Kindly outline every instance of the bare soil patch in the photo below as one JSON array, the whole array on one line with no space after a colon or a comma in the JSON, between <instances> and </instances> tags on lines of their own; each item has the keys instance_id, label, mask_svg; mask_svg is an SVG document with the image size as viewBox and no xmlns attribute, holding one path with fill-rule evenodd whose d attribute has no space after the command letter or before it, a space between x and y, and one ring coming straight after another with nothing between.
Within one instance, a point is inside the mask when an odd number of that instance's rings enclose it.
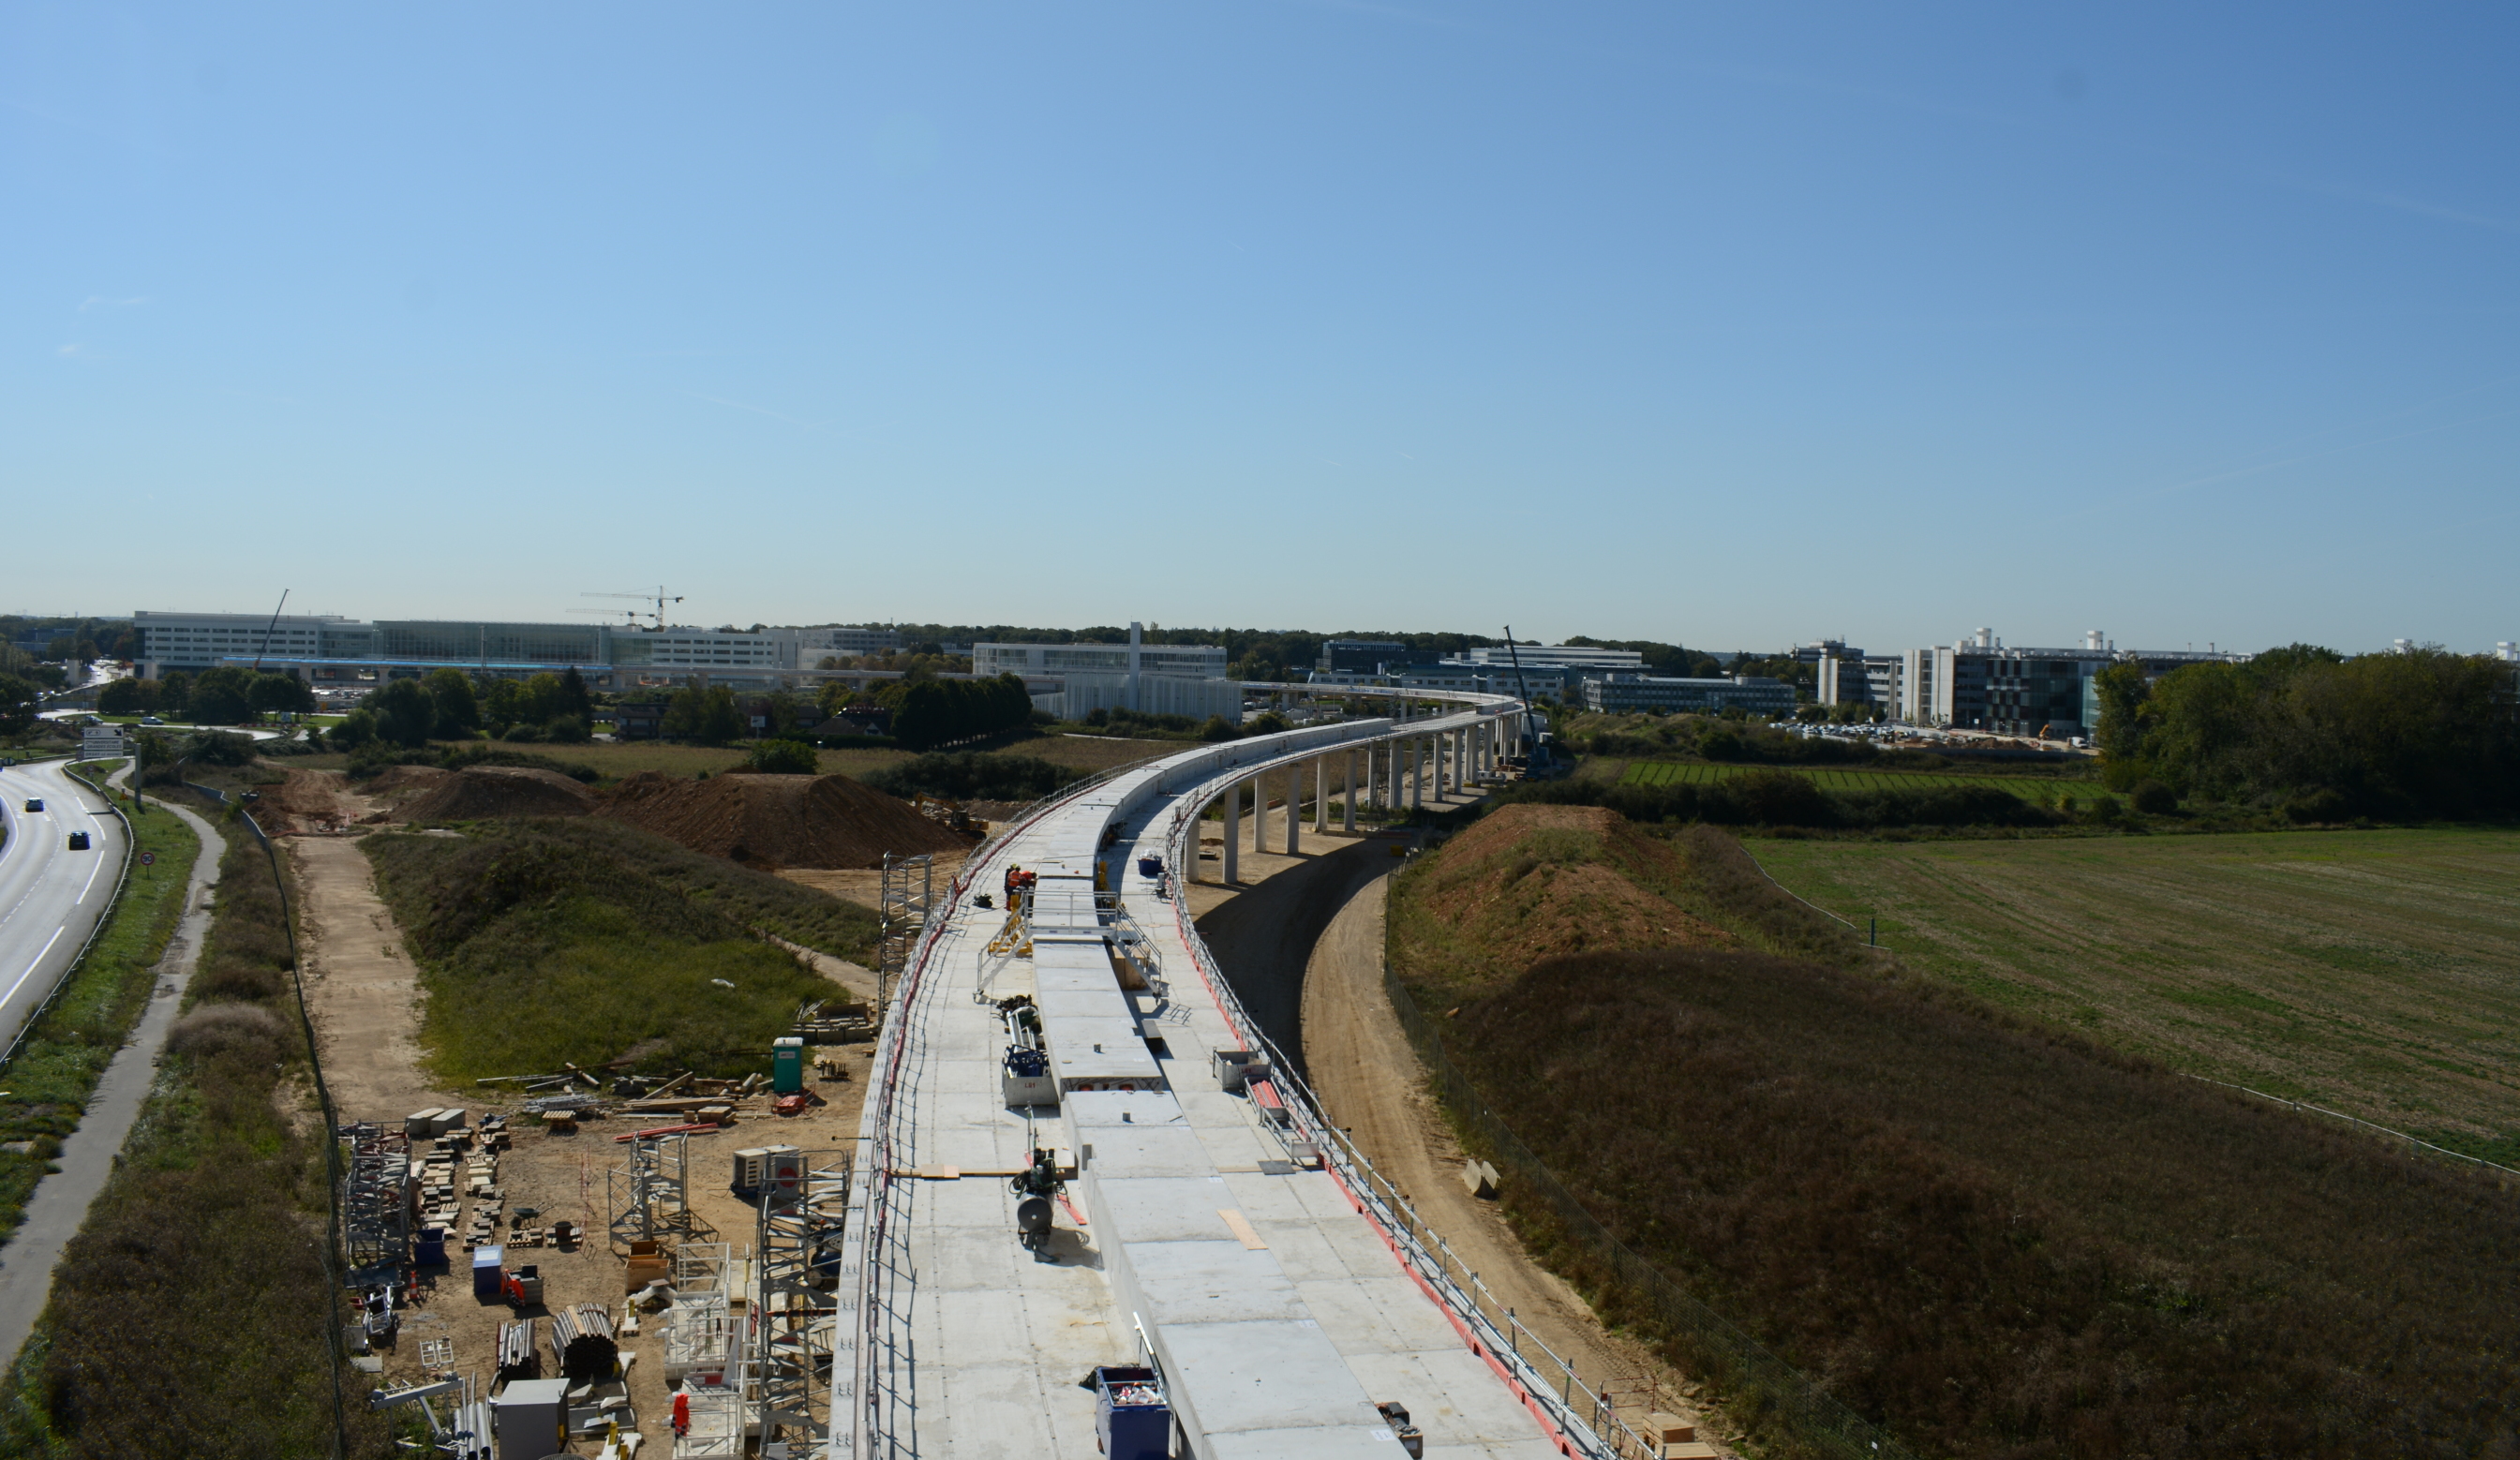
<instances>
[{"instance_id":1,"label":"bare soil patch","mask_svg":"<svg viewBox=\"0 0 2520 1460\"><path fill-rule=\"evenodd\" d=\"M604 795L600 815L633 823L690 848L766 869L878 867L885 854L968 853L972 840L926 818L906 803L841 775L719 775L703 781L683 781L651 773L633 777Z\"/></svg>"},{"instance_id":2,"label":"bare soil patch","mask_svg":"<svg viewBox=\"0 0 2520 1460\"><path fill-rule=\"evenodd\" d=\"M776 873L782 878L871 909L880 910L881 867L837 868L783 867ZM954 878L973 849L968 846L931 854L934 894L940 898L947 896Z\"/></svg>"},{"instance_id":3,"label":"bare soil patch","mask_svg":"<svg viewBox=\"0 0 2520 1460\"><path fill-rule=\"evenodd\" d=\"M411 1111L456 1103L418 1074L421 989L400 930L374 890L370 863L352 838L296 837L285 842L300 893L299 925L310 1011L316 1025L326 1082L342 1119L399 1120Z\"/></svg>"},{"instance_id":4,"label":"bare soil patch","mask_svg":"<svg viewBox=\"0 0 2520 1460\"><path fill-rule=\"evenodd\" d=\"M539 768L469 767L445 776L403 807L400 816L410 821L465 820L490 817L586 816L596 809L596 794L571 777Z\"/></svg>"}]
</instances>

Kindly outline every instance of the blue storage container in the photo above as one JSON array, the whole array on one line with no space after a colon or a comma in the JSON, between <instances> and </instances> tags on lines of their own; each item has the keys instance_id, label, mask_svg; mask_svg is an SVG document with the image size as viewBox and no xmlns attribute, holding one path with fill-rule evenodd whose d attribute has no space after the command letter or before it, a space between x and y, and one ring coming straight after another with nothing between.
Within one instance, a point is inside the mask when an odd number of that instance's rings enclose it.
<instances>
[{"instance_id":1,"label":"blue storage container","mask_svg":"<svg viewBox=\"0 0 2520 1460\"><path fill-rule=\"evenodd\" d=\"M1107 1366L1095 1369L1098 1448L1111 1460L1170 1460L1171 1412L1153 1369L1137 1366Z\"/></svg>"},{"instance_id":2,"label":"blue storage container","mask_svg":"<svg viewBox=\"0 0 2520 1460\"><path fill-rule=\"evenodd\" d=\"M475 1249L472 1258L472 1291L475 1298L496 1301L502 1298L504 1247L487 1244Z\"/></svg>"},{"instance_id":3,"label":"blue storage container","mask_svg":"<svg viewBox=\"0 0 2520 1460\"><path fill-rule=\"evenodd\" d=\"M1163 869L1162 859L1158 856L1143 856L1138 859L1138 870L1143 877L1155 878L1160 876Z\"/></svg>"},{"instance_id":4,"label":"blue storage container","mask_svg":"<svg viewBox=\"0 0 2520 1460\"><path fill-rule=\"evenodd\" d=\"M420 1230L415 1249L415 1263L423 1266L446 1264L446 1229L441 1226L425 1226Z\"/></svg>"}]
</instances>

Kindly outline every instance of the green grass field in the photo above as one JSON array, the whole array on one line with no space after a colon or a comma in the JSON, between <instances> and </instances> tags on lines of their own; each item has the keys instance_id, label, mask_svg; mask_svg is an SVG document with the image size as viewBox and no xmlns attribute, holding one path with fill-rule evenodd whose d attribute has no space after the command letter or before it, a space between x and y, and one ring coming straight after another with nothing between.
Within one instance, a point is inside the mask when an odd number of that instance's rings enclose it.
<instances>
[{"instance_id":1,"label":"green grass field","mask_svg":"<svg viewBox=\"0 0 2520 1460\"><path fill-rule=\"evenodd\" d=\"M1784 887L1861 925L1878 916L1882 941L1912 970L2189 1072L2320 1104L2508 1164L2520 1165L2520 830L2412 830L1896 844L1778 840L1745 842Z\"/></svg>"},{"instance_id":2,"label":"green grass field","mask_svg":"<svg viewBox=\"0 0 2520 1460\"><path fill-rule=\"evenodd\" d=\"M1823 791L1846 792L1926 789L1951 786L1983 786L2002 790L2036 804L2051 806L2066 796L2088 801L2103 793L2095 781L2048 777L1930 772L1890 772L1821 767L1771 768L1751 765L1640 761L1628 763L1619 778L1624 783L1650 785L1693 783L1708 784L1762 769L1785 769L1810 779Z\"/></svg>"}]
</instances>

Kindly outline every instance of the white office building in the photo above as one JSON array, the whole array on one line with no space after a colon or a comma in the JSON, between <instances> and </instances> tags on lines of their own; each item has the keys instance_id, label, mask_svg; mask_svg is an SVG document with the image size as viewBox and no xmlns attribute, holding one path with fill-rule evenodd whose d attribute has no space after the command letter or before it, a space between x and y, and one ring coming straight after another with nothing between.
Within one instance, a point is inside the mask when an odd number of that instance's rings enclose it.
<instances>
[{"instance_id":1,"label":"white office building","mask_svg":"<svg viewBox=\"0 0 2520 1460\"><path fill-rule=\"evenodd\" d=\"M1059 690L1033 694L1035 707L1063 720L1081 720L1096 710L1127 709L1149 715L1220 716L1238 724L1243 708L1239 684L1226 679L1227 651L1222 645L1145 645L1140 623L1132 623L1127 643L976 643L971 645L972 673L981 678L1012 672L1032 681L1055 677L1062 683Z\"/></svg>"},{"instance_id":2,"label":"white office building","mask_svg":"<svg viewBox=\"0 0 2520 1460\"><path fill-rule=\"evenodd\" d=\"M1460 661L1494 669L1509 670L1517 663L1526 669L1538 667L1560 668L1588 673L1642 673L1645 667L1642 652L1578 645L1552 644L1480 647L1468 649L1459 656Z\"/></svg>"}]
</instances>

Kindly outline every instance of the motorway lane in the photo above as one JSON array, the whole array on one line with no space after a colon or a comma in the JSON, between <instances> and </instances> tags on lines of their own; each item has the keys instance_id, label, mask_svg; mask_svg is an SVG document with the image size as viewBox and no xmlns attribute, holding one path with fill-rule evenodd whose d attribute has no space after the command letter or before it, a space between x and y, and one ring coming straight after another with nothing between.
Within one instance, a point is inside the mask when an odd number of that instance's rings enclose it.
<instances>
[{"instance_id":1,"label":"motorway lane","mask_svg":"<svg viewBox=\"0 0 2520 1460\"><path fill-rule=\"evenodd\" d=\"M68 775L62 761L0 769L0 815L5 817L9 837L0 850L0 1048L5 1048L75 958L112 897L126 851L123 827L102 799ZM68 833L79 828L91 832L91 850L68 851ZM28 798L41 798L46 810L27 814L22 807Z\"/></svg>"}]
</instances>

